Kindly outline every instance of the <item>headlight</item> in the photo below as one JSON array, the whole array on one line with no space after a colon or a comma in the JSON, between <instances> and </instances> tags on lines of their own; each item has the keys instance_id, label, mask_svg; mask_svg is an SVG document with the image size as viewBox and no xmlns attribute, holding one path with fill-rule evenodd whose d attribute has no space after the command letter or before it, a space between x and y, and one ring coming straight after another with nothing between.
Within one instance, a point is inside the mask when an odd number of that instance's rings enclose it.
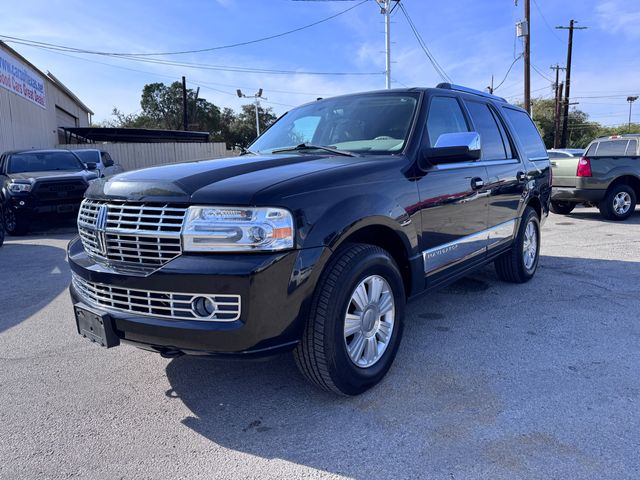
<instances>
[{"instance_id":1,"label":"headlight","mask_svg":"<svg viewBox=\"0 0 640 480\"><path fill-rule=\"evenodd\" d=\"M189 207L182 234L184 251L273 251L294 248L294 233L293 218L290 212L284 209L267 207L257 208L231 207Z\"/></svg>"},{"instance_id":2,"label":"headlight","mask_svg":"<svg viewBox=\"0 0 640 480\"><path fill-rule=\"evenodd\" d=\"M31 184L23 183L9 183L8 188L10 192L14 193L27 192L31 191L32 187L32 185Z\"/></svg>"}]
</instances>

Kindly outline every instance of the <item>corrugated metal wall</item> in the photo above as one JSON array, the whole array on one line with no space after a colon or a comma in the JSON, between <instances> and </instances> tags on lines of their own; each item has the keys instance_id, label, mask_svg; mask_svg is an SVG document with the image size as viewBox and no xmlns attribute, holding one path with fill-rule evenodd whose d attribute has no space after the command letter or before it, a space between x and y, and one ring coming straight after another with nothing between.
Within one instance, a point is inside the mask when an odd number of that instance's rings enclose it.
<instances>
[{"instance_id":1,"label":"corrugated metal wall","mask_svg":"<svg viewBox=\"0 0 640 480\"><path fill-rule=\"evenodd\" d=\"M47 108L45 109L4 88L0 88L0 153L7 150L26 148L53 148L58 142L58 124L56 116L56 105L78 119L78 126L83 127L89 126L88 112L84 111L79 105L49 79L43 75L45 87ZM11 52L3 50L22 64Z\"/></svg>"},{"instance_id":2,"label":"corrugated metal wall","mask_svg":"<svg viewBox=\"0 0 640 480\"><path fill-rule=\"evenodd\" d=\"M170 163L220 158L227 156L233 156L237 153L227 151L224 143L109 143L105 144L85 144L57 145L57 148L68 149L95 148L109 152L115 162L121 164L125 170L132 170Z\"/></svg>"}]
</instances>

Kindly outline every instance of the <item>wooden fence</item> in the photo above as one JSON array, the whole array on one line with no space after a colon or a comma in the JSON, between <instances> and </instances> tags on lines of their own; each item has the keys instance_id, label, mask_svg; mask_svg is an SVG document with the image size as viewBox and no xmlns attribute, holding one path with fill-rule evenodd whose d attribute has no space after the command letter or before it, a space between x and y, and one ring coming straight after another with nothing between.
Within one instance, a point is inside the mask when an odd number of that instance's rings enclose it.
<instances>
[{"instance_id":1,"label":"wooden fence","mask_svg":"<svg viewBox=\"0 0 640 480\"><path fill-rule=\"evenodd\" d=\"M105 144L59 144L56 148L71 149L94 148L109 152L114 161L122 165L125 170L132 170L164 164L199 160L220 158L238 155L232 151L227 151L224 143L107 143Z\"/></svg>"}]
</instances>

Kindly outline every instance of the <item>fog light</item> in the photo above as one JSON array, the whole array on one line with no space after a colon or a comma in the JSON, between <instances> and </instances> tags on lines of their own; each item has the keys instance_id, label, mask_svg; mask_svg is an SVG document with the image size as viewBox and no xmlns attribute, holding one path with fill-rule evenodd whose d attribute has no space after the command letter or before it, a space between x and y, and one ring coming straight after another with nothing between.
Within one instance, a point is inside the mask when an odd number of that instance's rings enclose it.
<instances>
[{"instance_id":1,"label":"fog light","mask_svg":"<svg viewBox=\"0 0 640 480\"><path fill-rule=\"evenodd\" d=\"M194 298L191 303L191 307L194 314L199 317L204 318L210 318L214 316L217 310L217 306L213 300L208 297L200 296Z\"/></svg>"},{"instance_id":2,"label":"fog light","mask_svg":"<svg viewBox=\"0 0 640 480\"><path fill-rule=\"evenodd\" d=\"M24 206L25 204L25 202L24 201L20 201L19 204L20 206Z\"/></svg>"}]
</instances>

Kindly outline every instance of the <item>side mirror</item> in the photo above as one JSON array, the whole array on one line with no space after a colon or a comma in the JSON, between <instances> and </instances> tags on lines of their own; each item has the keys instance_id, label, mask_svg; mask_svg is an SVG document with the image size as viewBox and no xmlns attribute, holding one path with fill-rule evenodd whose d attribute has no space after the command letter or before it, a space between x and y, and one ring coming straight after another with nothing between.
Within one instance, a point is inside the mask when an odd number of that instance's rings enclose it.
<instances>
[{"instance_id":1,"label":"side mirror","mask_svg":"<svg viewBox=\"0 0 640 480\"><path fill-rule=\"evenodd\" d=\"M423 158L427 163L432 165L470 161L474 161L481 158L481 144L480 135L476 132L460 132L456 133L447 133L440 135L434 147L423 149Z\"/></svg>"},{"instance_id":2,"label":"side mirror","mask_svg":"<svg viewBox=\"0 0 640 480\"><path fill-rule=\"evenodd\" d=\"M87 169L88 170L92 171L97 169L97 164L93 162L89 162L85 164Z\"/></svg>"}]
</instances>

